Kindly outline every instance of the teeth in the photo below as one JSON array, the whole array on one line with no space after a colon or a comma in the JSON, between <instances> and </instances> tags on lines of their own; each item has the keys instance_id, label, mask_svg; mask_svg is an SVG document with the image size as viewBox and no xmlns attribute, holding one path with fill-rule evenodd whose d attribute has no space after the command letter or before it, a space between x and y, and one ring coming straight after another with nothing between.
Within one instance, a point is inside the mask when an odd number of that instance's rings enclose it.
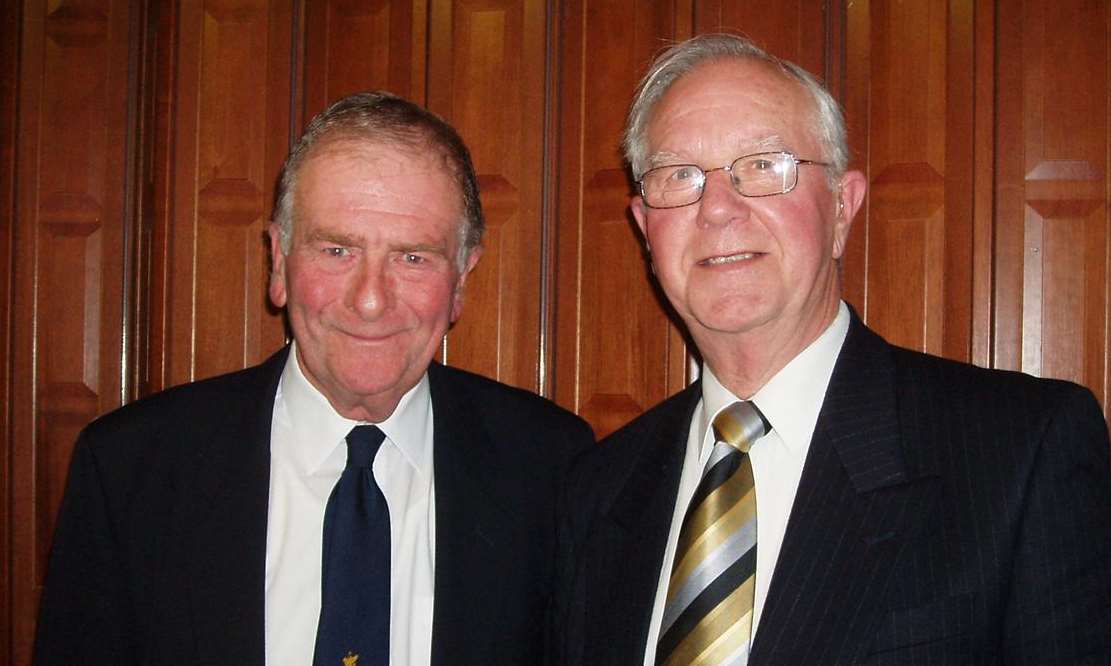
<instances>
[{"instance_id":1,"label":"teeth","mask_svg":"<svg viewBox=\"0 0 1111 666\"><path fill-rule=\"evenodd\" d=\"M757 255L754 253L747 252L724 256L713 257L703 260L701 263L705 265L719 265L741 261L753 258Z\"/></svg>"}]
</instances>

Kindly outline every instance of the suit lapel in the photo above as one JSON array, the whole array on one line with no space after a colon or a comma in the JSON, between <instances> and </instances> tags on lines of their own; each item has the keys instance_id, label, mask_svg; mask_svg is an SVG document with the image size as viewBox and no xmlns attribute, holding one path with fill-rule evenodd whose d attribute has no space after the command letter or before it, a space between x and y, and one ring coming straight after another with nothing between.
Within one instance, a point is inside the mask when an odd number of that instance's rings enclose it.
<instances>
[{"instance_id":1,"label":"suit lapel","mask_svg":"<svg viewBox=\"0 0 1111 666\"><path fill-rule=\"evenodd\" d=\"M936 486L930 479L915 479L903 460L896 401L895 370L889 345L861 324L854 312L850 330L839 356L821 410L753 646L752 663L841 663L861 654L870 646L875 624L884 608L883 597L900 546L912 537L921 516L934 502Z\"/></svg>"},{"instance_id":2,"label":"suit lapel","mask_svg":"<svg viewBox=\"0 0 1111 666\"><path fill-rule=\"evenodd\" d=\"M654 601L675 504L691 418L701 396L700 384L696 383L676 396L648 422L621 442L628 450L630 471L609 512L599 523L591 557L596 563L584 588L587 594L597 597L597 601L586 605L588 612L584 625L591 654L583 657L598 663L628 663L633 655L639 660L645 649Z\"/></svg>"},{"instance_id":3,"label":"suit lapel","mask_svg":"<svg viewBox=\"0 0 1111 666\"><path fill-rule=\"evenodd\" d=\"M496 662L492 655L475 654L475 650L496 649L497 640L486 642L476 640L473 627L495 627L499 609L492 601L490 591L502 589L506 583L501 577L514 569L520 545L508 531L514 499L513 492L498 475L499 463L494 458L489 433L461 389L453 387L450 377L435 363L428 369L434 416L434 459L436 532L432 664L457 663L464 657L467 663Z\"/></svg>"},{"instance_id":4,"label":"suit lapel","mask_svg":"<svg viewBox=\"0 0 1111 666\"><path fill-rule=\"evenodd\" d=\"M191 488L186 506L182 506L184 543L181 553L189 559L182 568L189 571L191 609L199 664L264 664L265 555L269 491L270 433L275 393L288 352L288 347L270 358L222 405L212 432L198 438L196 429L184 428L199 441L188 443L197 452L184 475Z\"/></svg>"}]
</instances>

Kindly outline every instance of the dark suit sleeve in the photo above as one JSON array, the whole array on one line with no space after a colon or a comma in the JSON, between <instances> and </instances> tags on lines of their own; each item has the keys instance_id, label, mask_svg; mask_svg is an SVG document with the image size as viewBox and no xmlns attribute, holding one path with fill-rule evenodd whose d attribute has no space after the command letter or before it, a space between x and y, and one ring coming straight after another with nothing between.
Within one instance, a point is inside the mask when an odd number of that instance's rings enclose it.
<instances>
[{"instance_id":1,"label":"dark suit sleeve","mask_svg":"<svg viewBox=\"0 0 1111 666\"><path fill-rule=\"evenodd\" d=\"M569 663L566 651L566 641L568 610L574 578L573 570L576 559L573 520L578 514L578 510L572 506L570 499L574 494L570 489L570 473L567 482L561 487L557 502L557 523L555 569L552 597L548 609L545 640L545 666L557 666Z\"/></svg>"},{"instance_id":2,"label":"dark suit sleeve","mask_svg":"<svg viewBox=\"0 0 1111 666\"><path fill-rule=\"evenodd\" d=\"M1088 391L1075 387L1053 412L1039 444L1038 458L1029 479L1023 520L1019 531L1010 596L1005 621L1005 657L1008 664L1111 664L1111 466L1106 425L1096 400Z\"/></svg>"},{"instance_id":3,"label":"dark suit sleeve","mask_svg":"<svg viewBox=\"0 0 1111 666\"><path fill-rule=\"evenodd\" d=\"M117 531L110 517L104 483L87 435L83 434L76 444L69 472L67 485L57 522L41 603L34 650L34 664L41 666L54 665L126 665L134 662L131 634L135 626L130 615L125 569L118 546Z\"/></svg>"}]
</instances>

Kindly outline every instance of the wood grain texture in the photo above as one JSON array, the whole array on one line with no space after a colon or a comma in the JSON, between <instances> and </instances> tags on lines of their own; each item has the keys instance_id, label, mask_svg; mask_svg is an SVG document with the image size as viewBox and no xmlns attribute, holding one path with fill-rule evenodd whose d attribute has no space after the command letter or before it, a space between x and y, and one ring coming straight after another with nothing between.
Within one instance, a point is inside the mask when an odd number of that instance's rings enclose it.
<instances>
[{"instance_id":1,"label":"wood grain texture","mask_svg":"<svg viewBox=\"0 0 1111 666\"><path fill-rule=\"evenodd\" d=\"M18 50L21 28L21 8L18 3L6 3L0 7L0 219L8 222L0 225L0 462L0 516L14 516L24 509L16 510L12 491L18 481L18 475L26 470L26 461L15 461L12 434L12 359L10 354L13 322L12 311L13 247L16 212L16 147L18 139L17 108L20 76ZM0 662L13 663L17 648L21 654L25 649L25 642L11 631L16 619L32 615L35 609L14 606L16 587L19 583L13 578L15 535L21 532L21 528L5 520L0 531L0 616Z\"/></svg>"},{"instance_id":2,"label":"wood grain texture","mask_svg":"<svg viewBox=\"0 0 1111 666\"><path fill-rule=\"evenodd\" d=\"M467 0L431 5L428 65L428 107L452 123L470 147L479 183L487 225L483 257L468 280L463 316L451 331L443 351L444 361L538 393L543 265L540 248L544 237L543 178L545 159L545 90L547 22L544 3L537 0Z\"/></svg>"},{"instance_id":3,"label":"wood grain texture","mask_svg":"<svg viewBox=\"0 0 1111 666\"><path fill-rule=\"evenodd\" d=\"M953 358L1075 380L1093 389L1111 414L1109 222L1111 117L1111 6L1101 0L1000 0L996 2L845 0L767 2L608 0L204 0L160 3L143 0L25 0L0 7L0 216L11 221L0 229L0 423L6 464L0 468L0 509L9 519L0 530L0 663L28 664L38 586L72 441L83 423L127 399L254 363L284 342L283 317L267 305L267 226L277 170L306 119L343 94L376 87L397 92L447 117L472 147L490 225L486 254L470 282L464 315L441 349L446 361L551 396L607 434L687 383L688 349L657 290L627 205L632 186L618 146L633 88L655 52L673 40L708 31L739 31L824 78L846 110L854 166L866 172L872 189L853 229L843 263L846 297L891 341Z\"/></svg>"},{"instance_id":4,"label":"wood grain texture","mask_svg":"<svg viewBox=\"0 0 1111 666\"><path fill-rule=\"evenodd\" d=\"M926 2L853 4L849 9L848 58L845 106L857 151L856 166L864 170L870 183L869 204L854 222L854 247L865 249L848 254L845 271L854 276L849 297L863 307L866 321L893 343L967 361L970 355L972 223L972 75L972 13L953 9L943 0ZM858 275L864 275L864 300L860 302Z\"/></svg>"},{"instance_id":5,"label":"wood grain texture","mask_svg":"<svg viewBox=\"0 0 1111 666\"><path fill-rule=\"evenodd\" d=\"M1108 294L1108 149L1111 132L1108 48L1111 43L1111 9L1106 3L1074 0L1059 3L1031 2L997 8L999 49L1013 55L996 69L997 99L995 257L998 277L994 294L996 323L995 364L1039 375L1072 379L1093 389L1107 410Z\"/></svg>"},{"instance_id":6,"label":"wood grain texture","mask_svg":"<svg viewBox=\"0 0 1111 666\"><path fill-rule=\"evenodd\" d=\"M661 307L661 297L651 288L647 258L628 209L631 184L619 147L621 130L636 82L664 40L676 39L676 19L670 4L586 0L564 3L561 21L563 35L560 57L559 93L561 102L558 218L562 221L558 233L555 358L556 374L555 400L587 418L601 438L670 393L678 382L672 373L676 368L672 348L676 335Z\"/></svg>"},{"instance_id":7,"label":"wood grain texture","mask_svg":"<svg viewBox=\"0 0 1111 666\"><path fill-rule=\"evenodd\" d=\"M16 198L10 296L11 314L11 451L13 482L11 516L11 658L14 663L28 662L34 614L55 514L60 503L72 446L80 429L93 417L120 404L122 398L123 300L129 288L123 271L125 239L132 219L125 196L128 101L135 92L128 85L130 7L126 3L98 2L25 3L22 12L15 184Z\"/></svg>"},{"instance_id":8,"label":"wood grain texture","mask_svg":"<svg viewBox=\"0 0 1111 666\"><path fill-rule=\"evenodd\" d=\"M303 37L303 122L297 123L298 128L333 101L354 92L377 89L387 90L420 103L424 101L423 80L427 3L416 0L329 0L306 3Z\"/></svg>"},{"instance_id":9,"label":"wood grain texture","mask_svg":"<svg viewBox=\"0 0 1111 666\"><path fill-rule=\"evenodd\" d=\"M291 15L288 3L240 0L215 0L201 4L182 4L173 35L177 66L173 92L174 136L173 161L169 164L173 177L168 194L173 214L164 242L168 264L165 344L151 353L163 354L166 384L176 384L233 370L259 361L283 343L284 331L280 315L268 307L267 292L269 257L265 231L271 211L275 179L289 146Z\"/></svg>"},{"instance_id":10,"label":"wood grain texture","mask_svg":"<svg viewBox=\"0 0 1111 666\"><path fill-rule=\"evenodd\" d=\"M810 0L784 0L773 3L747 3L724 0L697 0L693 3L695 33L720 32L743 34L754 40L760 47L777 56L794 62L821 78L826 78L828 64L826 56L827 29L833 18L824 3Z\"/></svg>"}]
</instances>

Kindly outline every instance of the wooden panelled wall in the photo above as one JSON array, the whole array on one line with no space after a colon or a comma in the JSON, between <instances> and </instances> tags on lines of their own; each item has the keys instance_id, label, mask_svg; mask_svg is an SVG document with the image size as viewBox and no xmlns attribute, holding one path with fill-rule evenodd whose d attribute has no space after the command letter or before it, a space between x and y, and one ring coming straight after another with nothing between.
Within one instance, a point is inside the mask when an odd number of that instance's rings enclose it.
<instances>
[{"instance_id":1,"label":"wooden panelled wall","mask_svg":"<svg viewBox=\"0 0 1111 666\"><path fill-rule=\"evenodd\" d=\"M0 314L0 415L4 460L0 470L0 623L0 661L27 665L42 568L74 438L86 421L140 395L256 362L283 344L283 322L266 303L267 260L264 236L277 169L306 119L345 92L380 87L408 96L450 119L472 146L490 224L486 254L470 284L465 315L443 345L445 360L544 394L586 416L603 435L685 384L688 364L683 335L670 323L654 289L626 207L630 186L617 145L631 90L652 55L665 42L705 31L738 30L822 76L846 107L856 167L867 173L871 193L855 227L844 269L849 299L873 326L897 343L976 363L1080 381L1108 405L1109 197L1111 5L1104 0L784 0L779 2L604 0L178 0L22 0L0 8Z\"/></svg>"}]
</instances>

